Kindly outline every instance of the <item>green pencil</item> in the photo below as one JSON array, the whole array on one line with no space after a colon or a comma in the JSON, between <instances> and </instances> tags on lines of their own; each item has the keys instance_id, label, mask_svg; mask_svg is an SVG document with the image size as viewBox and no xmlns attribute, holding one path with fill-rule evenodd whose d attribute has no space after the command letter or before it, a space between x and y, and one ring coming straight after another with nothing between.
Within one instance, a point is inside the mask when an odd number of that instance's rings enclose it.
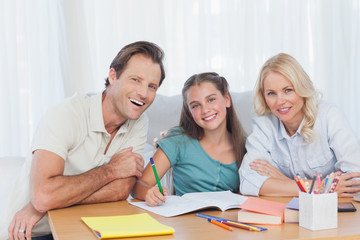
<instances>
[{"instance_id":1,"label":"green pencil","mask_svg":"<svg viewBox=\"0 0 360 240\"><path fill-rule=\"evenodd\" d=\"M154 158L150 158L150 160L154 173L159 189L161 193L162 195L163 193L163 189L162 189L160 181L157 173L153 159Z\"/></svg>"}]
</instances>

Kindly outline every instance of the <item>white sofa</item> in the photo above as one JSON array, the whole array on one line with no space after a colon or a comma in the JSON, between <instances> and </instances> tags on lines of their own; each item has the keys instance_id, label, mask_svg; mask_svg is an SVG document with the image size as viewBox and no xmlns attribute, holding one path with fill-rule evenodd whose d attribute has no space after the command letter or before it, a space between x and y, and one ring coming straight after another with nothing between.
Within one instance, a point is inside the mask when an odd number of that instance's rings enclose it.
<instances>
[{"instance_id":1,"label":"white sofa","mask_svg":"<svg viewBox=\"0 0 360 240\"><path fill-rule=\"evenodd\" d=\"M160 132L171 128L178 125L182 104L182 95L176 95L170 97L158 94L154 102L146 112L149 118L149 126L147 142L145 148L144 155L145 165L154 152L153 142L154 138L160 136ZM251 92L244 92L242 93L232 93L233 103L236 109L237 113L246 133L251 133L251 119L253 115L251 100ZM20 171L19 171L25 159L24 157L0 157L0 180L4 183L14 181ZM7 197L6 184L0 184L0 197L3 199ZM169 182L169 178L163 178L162 183L171 188L171 182Z\"/></svg>"},{"instance_id":2,"label":"white sofa","mask_svg":"<svg viewBox=\"0 0 360 240\"><path fill-rule=\"evenodd\" d=\"M176 95L170 97L158 94L155 99L152 105L146 111L146 113L149 118L149 126L147 142L148 144L152 145L154 137L160 137L160 132L171 128L178 125L179 121L180 114L182 107L182 95ZM231 93L232 98L237 114L244 129L248 135L251 131L252 127L251 124L251 120L254 115L252 104L252 92L250 91L239 93Z\"/></svg>"}]
</instances>

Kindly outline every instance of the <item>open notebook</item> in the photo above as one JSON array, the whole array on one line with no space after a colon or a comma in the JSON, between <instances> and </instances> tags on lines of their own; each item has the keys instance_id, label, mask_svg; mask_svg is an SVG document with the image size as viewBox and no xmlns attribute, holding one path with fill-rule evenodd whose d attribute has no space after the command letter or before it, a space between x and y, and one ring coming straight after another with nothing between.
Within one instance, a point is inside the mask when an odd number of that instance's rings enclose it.
<instances>
[{"instance_id":1,"label":"open notebook","mask_svg":"<svg viewBox=\"0 0 360 240\"><path fill-rule=\"evenodd\" d=\"M154 207L149 206L144 202L129 202L131 204L144 209L165 217L171 217L191 212L198 210L209 208L216 208L222 211L238 207L247 200L247 197L227 191L219 191L217 192L202 192L188 193L181 196L176 196L172 195L166 197L166 201L162 204L158 206Z\"/></svg>"}]
</instances>

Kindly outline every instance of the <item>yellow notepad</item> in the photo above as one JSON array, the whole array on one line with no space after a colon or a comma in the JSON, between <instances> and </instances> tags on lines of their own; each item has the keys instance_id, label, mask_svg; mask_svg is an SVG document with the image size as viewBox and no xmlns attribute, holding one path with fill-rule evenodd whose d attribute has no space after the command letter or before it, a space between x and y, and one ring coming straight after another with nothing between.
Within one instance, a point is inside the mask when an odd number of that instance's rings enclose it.
<instances>
[{"instance_id":1,"label":"yellow notepad","mask_svg":"<svg viewBox=\"0 0 360 240\"><path fill-rule=\"evenodd\" d=\"M118 216L96 217L83 217L81 218L89 228L91 228L98 237L102 239L107 238L112 238L131 237L142 236L159 235L172 234L176 231L173 228L160 223L155 219L151 217L148 213L139 214Z\"/></svg>"}]
</instances>

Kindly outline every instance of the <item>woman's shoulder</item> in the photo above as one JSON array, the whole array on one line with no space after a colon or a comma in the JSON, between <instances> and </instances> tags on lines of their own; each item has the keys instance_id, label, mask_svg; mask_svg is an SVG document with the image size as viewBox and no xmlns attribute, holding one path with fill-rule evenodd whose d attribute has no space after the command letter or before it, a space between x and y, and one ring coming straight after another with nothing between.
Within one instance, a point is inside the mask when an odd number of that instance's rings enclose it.
<instances>
[{"instance_id":1,"label":"woman's shoulder","mask_svg":"<svg viewBox=\"0 0 360 240\"><path fill-rule=\"evenodd\" d=\"M277 125L279 121L279 120L276 116L271 113L263 115L260 116L257 116L253 118L253 124L258 125L262 127L269 128Z\"/></svg>"},{"instance_id":2,"label":"woman's shoulder","mask_svg":"<svg viewBox=\"0 0 360 240\"><path fill-rule=\"evenodd\" d=\"M339 106L332 102L325 100L321 100L318 105L318 116L326 116L326 118L336 115L343 115L342 111L340 110Z\"/></svg>"}]
</instances>

